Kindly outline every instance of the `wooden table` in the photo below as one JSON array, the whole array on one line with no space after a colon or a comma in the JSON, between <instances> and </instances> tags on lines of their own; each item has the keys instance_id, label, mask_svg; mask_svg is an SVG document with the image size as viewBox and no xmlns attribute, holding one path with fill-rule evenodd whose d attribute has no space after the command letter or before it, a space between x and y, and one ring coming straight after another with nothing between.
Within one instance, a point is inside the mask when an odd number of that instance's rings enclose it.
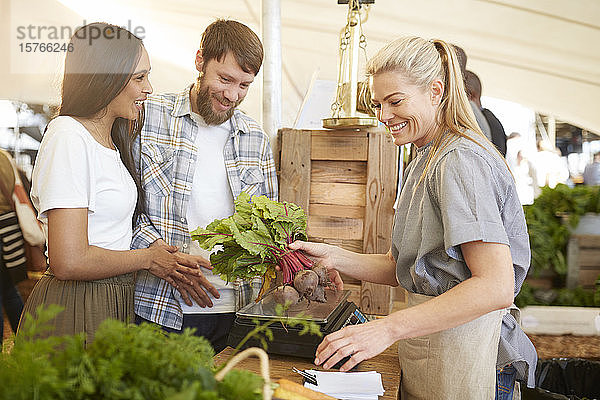
<instances>
[{"instance_id":1,"label":"wooden table","mask_svg":"<svg viewBox=\"0 0 600 400\"><path fill-rule=\"evenodd\" d=\"M381 375L385 393L380 399L396 400L399 383L399 364L397 352L397 344L394 344L379 355L369 360L364 361L355 369L358 371L378 371ZM292 371L292 366L301 370L310 369L319 370L323 369L314 365L311 360L291 356L269 355L271 380L276 380L283 378L302 384L302 377ZM235 368L246 369L259 374L259 362L257 358L249 358L239 363ZM227 360L233 354L233 348L228 347L215 356L215 362L218 365Z\"/></svg>"}]
</instances>

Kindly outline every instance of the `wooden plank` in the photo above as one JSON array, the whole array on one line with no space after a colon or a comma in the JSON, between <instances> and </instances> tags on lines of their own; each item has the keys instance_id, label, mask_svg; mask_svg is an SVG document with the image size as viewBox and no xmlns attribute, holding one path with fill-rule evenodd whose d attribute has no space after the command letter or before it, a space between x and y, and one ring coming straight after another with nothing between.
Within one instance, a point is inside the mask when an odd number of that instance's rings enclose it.
<instances>
[{"instance_id":1,"label":"wooden plank","mask_svg":"<svg viewBox=\"0 0 600 400\"><path fill-rule=\"evenodd\" d=\"M394 209L393 205L395 201L397 181L398 155L397 148L386 134L380 131L371 131L369 137L366 196L364 229L363 238L363 253L385 253L390 249ZM388 286L375 284L363 281L361 291L361 309L368 314L388 315L392 307L392 288Z\"/></svg>"},{"instance_id":2,"label":"wooden plank","mask_svg":"<svg viewBox=\"0 0 600 400\"><path fill-rule=\"evenodd\" d=\"M343 239L358 240L362 239L363 223L361 219L331 217L315 216L309 215L308 220L307 232L308 236L335 239Z\"/></svg>"},{"instance_id":3,"label":"wooden plank","mask_svg":"<svg viewBox=\"0 0 600 400\"><path fill-rule=\"evenodd\" d=\"M595 269L580 269L578 283L585 288L594 288L596 280L600 277L600 269L593 268Z\"/></svg>"},{"instance_id":4,"label":"wooden plank","mask_svg":"<svg viewBox=\"0 0 600 400\"><path fill-rule=\"evenodd\" d=\"M362 252L363 243L362 240L343 240L332 238L325 238L310 236L308 236L308 240L313 242L324 243L335 245L348 250L356 252Z\"/></svg>"},{"instance_id":5,"label":"wooden plank","mask_svg":"<svg viewBox=\"0 0 600 400\"><path fill-rule=\"evenodd\" d=\"M567 266L566 287L572 289L578 285L579 277L579 242L577 236L571 236L568 243L567 248Z\"/></svg>"},{"instance_id":6,"label":"wooden plank","mask_svg":"<svg viewBox=\"0 0 600 400\"><path fill-rule=\"evenodd\" d=\"M577 237L578 238L580 247L589 248L600 248L600 235L571 235Z\"/></svg>"},{"instance_id":7,"label":"wooden plank","mask_svg":"<svg viewBox=\"0 0 600 400\"><path fill-rule=\"evenodd\" d=\"M363 244L362 240L345 240L326 238L324 242L330 244L335 245L348 250L356 252L361 252L361 251Z\"/></svg>"},{"instance_id":8,"label":"wooden plank","mask_svg":"<svg viewBox=\"0 0 600 400\"><path fill-rule=\"evenodd\" d=\"M364 314L387 315L390 313L392 306L392 287L363 281L361 285L360 307Z\"/></svg>"},{"instance_id":9,"label":"wooden plank","mask_svg":"<svg viewBox=\"0 0 600 400\"><path fill-rule=\"evenodd\" d=\"M349 285L354 285L357 287L355 295L355 301L353 300L356 305L360 304L360 295L361 281L359 280L343 274L340 274L341 277L343 282L344 282L344 286Z\"/></svg>"},{"instance_id":10,"label":"wooden plank","mask_svg":"<svg viewBox=\"0 0 600 400\"><path fill-rule=\"evenodd\" d=\"M344 282L344 289L350 291L350 294L347 300L350 301L354 302L355 304L359 304L360 302L360 281L358 281L358 280L354 283L347 282L344 276L342 276L342 278Z\"/></svg>"},{"instance_id":11,"label":"wooden plank","mask_svg":"<svg viewBox=\"0 0 600 400\"><path fill-rule=\"evenodd\" d=\"M311 167L310 152L311 135L309 131L291 130L280 130L281 140L281 150L280 173L279 182L280 186L279 199L295 203L301 207L307 212L309 211L310 185L310 175Z\"/></svg>"},{"instance_id":12,"label":"wooden plank","mask_svg":"<svg viewBox=\"0 0 600 400\"><path fill-rule=\"evenodd\" d=\"M311 182L336 183L343 183L366 184L367 178L367 163L362 161L349 161L313 160L311 168Z\"/></svg>"},{"instance_id":13,"label":"wooden plank","mask_svg":"<svg viewBox=\"0 0 600 400\"><path fill-rule=\"evenodd\" d=\"M587 266L600 267L600 249L591 249L582 247L580 241L579 248L579 254L578 259L580 268Z\"/></svg>"},{"instance_id":14,"label":"wooden plank","mask_svg":"<svg viewBox=\"0 0 600 400\"><path fill-rule=\"evenodd\" d=\"M311 146L311 160L335 160L358 161L366 161L367 157L368 139L366 133L361 132L351 133L324 131L313 131Z\"/></svg>"},{"instance_id":15,"label":"wooden plank","mask_svg":"<svg viewBox=\"0 0 600 400\"><path fill-rule=\"evenodd\" d=\"M310 203L343 205L350 206L364 206L365 204L366 192L365 194L366 185L341 183L332 183L312 182L310 190Z\"/></svg>"},{"instance_id":16,"label":"wooden plank","mask_svg":"<svg viewBox=\"0 0 600 400\"><path fill-rule=\"evenodd\" d=\"M357 365L356 371L376 371L380 373L385 393L378 399L385 400L396 400L398 390L400 383L400 369L397 351L398 347L397 342L381 353ZM292 366L302 370L309 369L324 371L321 366L315 366L312 359L301 358L292 356L286 356L273 354L269 354L269 359L270 377L271 381L276 381L283 378L294 382L301 383L302 379L297 373L293 372ZM249 357L240 361L235 367L237 369L249 370L260 375L260 365L259 360L253 357ZM215 365L220 365L230 360L234 354L234 349L229 346L214 357Z\"/></svg>"},{"instance_id":17,"label":"wooden plank","mask_svg":"<svg viewBox=\"0 0 600 400\"><path fill-rule=\"evenodd\" d=\"M331 205L333 204L319 204L311 203L309 206L309 212L311 215L326 216L338 217L347 218L353 218L364 219L365 213L365 207L363 206Z\"/></svg>"},{"instance_id":18,"label":"wooden plank","mask_svg":"<svg viewBox=\"0 0 600 400\"><path fill-rule=\"evenodd\" d=\"M366 204L364 240L364 253L386 253L390 247L394 212L393 207L396 197L398 162L398 149L387 134L380 132L369 132L369 155L366 194Z\"/></svg>"},{"instance_id":19,"label":"wooden plank","mask_svg":"<svg viewBox=\"0 0 600 400\"><path fill-rule=\"evenodd\" d=\"M394 302L406 302L406 291L403 287L399 285L399 286L392 288L392 297Z\"/></svg>"}]
</instances>

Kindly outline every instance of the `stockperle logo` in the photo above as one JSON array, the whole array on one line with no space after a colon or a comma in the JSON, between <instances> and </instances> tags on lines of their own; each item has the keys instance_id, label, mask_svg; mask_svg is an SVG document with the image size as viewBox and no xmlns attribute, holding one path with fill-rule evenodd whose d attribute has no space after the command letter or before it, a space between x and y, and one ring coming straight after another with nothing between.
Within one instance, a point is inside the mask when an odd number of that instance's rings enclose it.
<instances>
[{"instance_id":1,"label":"stockperle logo","mask_svg":"<svg viewBox=\"0 0 600 400\"><path fill-rule=\"evenodd\" d=\"M122 31L115 31L110 27L105 27L102 29L98 27L90 27L89 32L85 30L77 32L80 27L87 25L85 19L81 25L74 27L67 25L58 26L52 25L21 25L16 27L16 39L20 41L25 41L50 42L59 41L68 42L74 33L80 39L88 39L90 44L96 39L102 38L109 39L115 38L119 39L121 35L127 35ZM128 20L126 25L120 26L129 32L143 40L146 32L144 26L134 26L131 20Z\"/></svg>"}]
</instances>

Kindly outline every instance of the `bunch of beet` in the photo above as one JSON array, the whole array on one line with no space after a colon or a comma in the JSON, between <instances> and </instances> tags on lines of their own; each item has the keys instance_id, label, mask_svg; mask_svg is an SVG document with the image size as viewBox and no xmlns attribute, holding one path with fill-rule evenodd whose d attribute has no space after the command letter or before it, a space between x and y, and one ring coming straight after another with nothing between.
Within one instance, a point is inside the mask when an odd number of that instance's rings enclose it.
<instances>
[{"instance_id":1,"label":"bunch of beet","mask_svg":"<svg viewBox=\"0 0 600 400\"><path fill-rule=\"evenodd\" d=\"M291 284L285 284L276 288L272 294L274 301L283 304L295 304L305 298L309 301L326 302L325 288L330 286L327 270L325 266L318 264L314 264L311 269L303 269L297 272L293 278Z\"/></svg>"}]
</instances>

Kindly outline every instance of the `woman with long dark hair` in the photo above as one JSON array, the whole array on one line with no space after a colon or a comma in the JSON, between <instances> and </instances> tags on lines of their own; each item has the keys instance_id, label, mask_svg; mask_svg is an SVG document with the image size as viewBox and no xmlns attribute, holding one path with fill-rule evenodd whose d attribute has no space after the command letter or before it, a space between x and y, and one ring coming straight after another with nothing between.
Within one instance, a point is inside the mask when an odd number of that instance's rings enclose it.
<instances>
[{"instance_id":1,"label":"woman with long dark hair","mask_svg":"<svg viewBox=\"0 0 600 400\"><path fill-rule=\"evenodd\" d=\"M96 329L103 320L110 318L132 322L135 271L147 270L177 286L177 282L190 283L199 270L176 254L177 247L157 245L138 250L129 250L132 234L133 218L143 213L143 194L132 156L131 146L143 123L143 102L152 90L149 80L150 60L141 40L123 28L103 23L93 23L78 29L71 39L66 57L59 115L49 123L40 147L32 177L32 201L45 230L48 252L49 268L35 287L25 306L24 314L33 313L39 304L58 304L66 308L54 321L54 329L50 334L86 333L88 342L92 340Z\"/></svg>"}]
</instances>

